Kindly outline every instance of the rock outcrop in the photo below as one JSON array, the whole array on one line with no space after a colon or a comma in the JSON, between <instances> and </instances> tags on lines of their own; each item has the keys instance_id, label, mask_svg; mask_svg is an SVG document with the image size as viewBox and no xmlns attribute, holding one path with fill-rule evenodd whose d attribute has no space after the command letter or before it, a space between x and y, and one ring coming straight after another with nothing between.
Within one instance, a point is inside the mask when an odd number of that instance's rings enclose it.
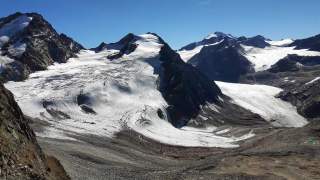
<instances>
[{"instance_id":1,"label":"rock outcrop","mask_svg":"<svg viewBox=\"0 0 320 180\"><path fill-rule=\"evenodd\" d=\"M304 116L308 118L320 118L320 89L319 91L320 85L320 81L316 79L316 81L304 84L304 85L286 90L280 93L279 96L282 99L290 102L297 107L298 112Z\"/></svg>"},{"instance_id":2,"label":"rock outcrop","mask_svg":"<svg viewBox=\"0 0 320 180\"><path fill-rule=\"evenodd\" d=\"M242 48L237 42L232 39L225 39L224 41L216 45L203 47L201 51L187 62L194 66L207 76L211 80L216 80L230 82L238 82L240 76L253 71L251 63L239 52Z\"/></svg>"},{"instance_id":3,"label":"rock outcrop","mask_svg":"<svg viewBox=\"0 0 320 180\"><path fill-rule=\"evenodd\" d=\"M7 179L24 180L28 179L32 180L37 179L55 179L60 180L69 179L69 178L61 165L55 158L46 156L42 151L37 143L35 135L33 131L28 124L28 119L26 119L15 101L12 94L0 83L0 157L0 179Z\"/></svg>"},{"instance_id":4,"label":"rock outcrop","mask_svg":"<svg viewBox=\"0 0 320 180\"><path fill-rule=\"evenodd\" d=\"M320 34L318 35L304 39L296 40L291 44L289 45L292 46L296 46L296 49L308 49L314 51L320 51Z\"/></svg>"}]
</instances>

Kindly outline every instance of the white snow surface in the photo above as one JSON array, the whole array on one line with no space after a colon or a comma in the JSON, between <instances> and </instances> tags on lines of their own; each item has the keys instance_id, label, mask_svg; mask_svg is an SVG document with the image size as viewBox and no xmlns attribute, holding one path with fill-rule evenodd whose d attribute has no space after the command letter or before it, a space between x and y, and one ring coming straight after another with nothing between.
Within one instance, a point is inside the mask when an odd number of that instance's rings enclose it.
<instances>
[{"instance_id":1,"label":"white snow surface","mask_svg":"<svg viewBox=\"0 0 320 180\"><path fill-rule=\"evenodd\" d=\"M29 24L32 19L32 17L29 17L25 15L22 15L14 19L0 28L0 47L4 44L9 41L10 37L22 30L29 25Z\"/></svg>"},{"instance_id":2,"label":"white snow surface","mask_svg":"<svg viewBox=\"0 0 320 180\"><path fill-rule=\"evenodd\" d=\"M224 94L232 98L233 102L234 103L259 115L266 120L271 122L273 126L286 127L301 127L307 124L307 120L297 113L296 107L292 106L290 103L283 101L275 96L282 91L282 89L270 86L264 85L255 85L232 83L220 82L216 82L221 89Z\"/></svg>"},{"instance_id":3,"label":"white snow surface","mask_svg":"<svg viewBox=\"0 0 320 180\"><path fill-rule=\"evenodd\" d=\"M231 136L225 137L214 134L215 127L209 127L206 129L196 129L186 127L182 129L176 129L168 122L167 118L160 119L157 114L157 109L163 109L168 105L158 90L156 84L157 76L154 72L154 67L159 66L158 54L162 46L156 36L149 34L138 36L137 45L137 49L132 53L116 60L109 60L105 57L109 54L113 52L108 50L97 53L87 50L80 52L77 58L73 58L64 64L55 64L48 67L48 70L34 73L30 75L30 78L22 82L9 82L4 85L14 93L15 97L23 112L28 116L38 118L51 124L43 133L36 134L39 136L63 139L72 139L68 135L76 133L112 137L118 132L125 128L131 129L145 136L160 142L173 145L184 146L233 148L239 146L237 142L255 136L252 132L236 137ZM80 93L87 94L90 98L91 102L90 106L97 114L87 114L81 110L77 103L77 97ZM43 106L43 100L51 102L47 108L68 114L71 118L53 118Z\"/></svg>"},{"instance_id":4,"label":"white snow surface","mask_svg":"<svg viewBox=\"0 0 320 180\"><path fill-rule=\"evenodd\" d=\"M290 54L294 54L302 56L320 56L320 52L314 51L310 51L307 49L302 49L298 50L294 49L296 47L286 47L272 46L263 48L259 48L255 47L242 45L242 48L243 46L245 52L243 54L254 66L255 71L262 71L268 69L273 65L283 58Z\"/></svg>"},{"instance_id":5,"label":"white snow surface","mask_svg":"<svg viewBox=\"0 0 320 180\"><path fill-rule=\"evenodd\" d=\"M294 42L294 40L287 38L289 39L284 39L275 41L271 40L272 41L265 41L271 45L276 46L283 46L288 45Z\"/></svg>"},{"instance_id":6,"label":"white snow surface","mask_svg":"<svg viewBox=\"0 0 320 180\"><path fill-rule=\"evenodd\" d=\"M216 43L204 45L199 45L194 48L195 49L189 50L184 50L178 51L178 53L182 59L183 61L187 62L193 57L201 51L203 47L207 46L211 46L219 44L224 40L220 41Z\"/></svg>"}]
</instances>

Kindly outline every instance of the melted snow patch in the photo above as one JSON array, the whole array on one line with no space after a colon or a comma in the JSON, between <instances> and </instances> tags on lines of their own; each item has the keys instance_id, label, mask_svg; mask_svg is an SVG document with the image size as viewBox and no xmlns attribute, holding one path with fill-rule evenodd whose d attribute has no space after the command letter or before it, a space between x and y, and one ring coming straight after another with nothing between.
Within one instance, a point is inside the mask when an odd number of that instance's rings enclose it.
<instances>
[{"instance_id":1,"label":"melted snow patch","mask_svg":"<svg viewBox=\"0 0 320 180\"><path fill-rule=\"evenodd\" d=\"M302 56L320 56L320 52L314 51L310 51L306 49L296 50L295 47L282 47L274 46L263 48L257 48L255 47L242 45L245 51L243 54L249 61L253 64L256 71L262 71L268 69L274 64L285 57L290 54L296 54Z\"/></svg>"},{"instance_id":2,"label":"melted snow patch","mask_svg":"<svg viewBox=\"0 0 320 180\"><path fill-rule=\"evenodd\" d=\"M290 103L283 101L275 96L282 91L282 89L270 86L262 85L253 85L232 83L216 82L221 89L223 93L232 98L234 103L259 115L266 120L270 122L275 126L286 127L301 127L307 124L307 120L297 113L296 107L292 106Z\"/></svg>"}]
</instances>

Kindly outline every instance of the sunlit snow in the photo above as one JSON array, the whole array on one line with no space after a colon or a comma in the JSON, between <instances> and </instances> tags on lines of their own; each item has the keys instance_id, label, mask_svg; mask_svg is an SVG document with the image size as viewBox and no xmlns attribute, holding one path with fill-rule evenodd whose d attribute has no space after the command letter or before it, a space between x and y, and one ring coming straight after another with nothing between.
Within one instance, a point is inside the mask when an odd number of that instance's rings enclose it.
<instances>
[{"instance_id":1,"label":"sunlit snow","mask_svg":"<svg viewBox=\"0 0 320 180\"><path fill-rule=\"evenodd\" d=\"M234 103L259 115L266 120L271 122L274 126L287 127L301 127L307 124L307 120L297 113L296 107L292 106L290 103L283 101L275 96L282 91L282 89L270 86L264 85L254 85L234 83L216 82L221 89L224 94L232 98Z\"/></svg>"},{"instance_id":2,"label":"sunlit snow","mask_svg":"<svg viewBox=\"0 0 320 180\"><path fill-rule=\"evenodd\" d=\"M294 42L292 39L284 39L276 41L272 40L270 41L265 41L271 45L276 46L283 46L288 45Z\"/></svg>"},{"instance_id":3,"label":"sunlit snow","mask_svg":"<svg viewBox=\"0 0 320 180\"><path fill-rule=\"evenodd\" d=\"M131 129L147 137L163 143L182 146L220 147L227 148L238 147L237 142L254 136L252 132L243 135L239 137L225 137L214 134L215 127L210 127L207 130L190 128L176 129L168 122L167 118L161 119L157 113L158 109L164 110L167 105L161 94L157 89L157 75L153 73L155 68L159 65L158 54L162 46L159 42L157 37L149 34L139 36L137 41L138 47L134 52L117 60L110 60L105 57L112 52L108 50L97 53L87 50L80 53L78 58L73 58L64 64L56 64L48 68L48 70L34 73L25 81L21 82L9 82L4 85L13 92L17 101L26 115L37 118L53 124L37 136L64 139L70 139L69 134L79 133L82 134L92 134L100 136L111 137L116 133L125 128ZM98 114L87 114L81 110L77 103L77 95L84 94L90 97L91 103L91 108ZM53 110L67 114L70 118L53 118L44 107L43 102L49 102L49 110Z\"/></svg>"},{"instance_id":4,"label":"sunlit snow","mask_svg":"<svg viewBox=\"0 0 320 180\"><path fill-rule=\"evenodd\" d=\"M224 40L222 40L216 43L204 45L200 45L195 47L194 49L190 50L182 50L178 51L179 54L183 61L187 62L193 57L201 51L203 47L207 46L211 46L219 44Z\"/></svg>"},{"instance_id":5,"label":"sunlit snow","mask_svg":"<svg viewBox=\"0 0 320 180\"><path fill-rule=\"evenodd\" d=\"M295 47L284 47L272 46L263 48L259 48L255 47L242 45L242 48L243 46L245 52L243 54L254 66L255 71L262 71L268 69L277 62L285 57L290 54L294 54L302 56L320 56L320 52L314 51L310 51L306 49L296 50Z\"/></svg>"}]
</instances>

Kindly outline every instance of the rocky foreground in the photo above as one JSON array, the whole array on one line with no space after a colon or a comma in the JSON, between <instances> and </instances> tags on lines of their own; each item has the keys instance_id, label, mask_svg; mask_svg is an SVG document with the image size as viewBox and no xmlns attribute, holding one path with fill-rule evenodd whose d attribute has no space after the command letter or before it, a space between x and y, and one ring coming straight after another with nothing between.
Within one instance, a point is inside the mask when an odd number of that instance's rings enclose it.
<instances>
[{"instance_id":1,"label":"rocky foreground","mask_svg":"<svg viewBox=\"0 0 320 180\"><path fill-rule=\"evenodd\" d=\"M47 156L41 149L37 142L34 132L30 127L27 120L22 113L14 99L12 94L0 83L0 157L1 155L0 164L0 179L24 180L31 179L29 180L38 179L50 179L65 180L70 179L61 165L58 160L51 156Z\"/></svg>"}]
</instances>

